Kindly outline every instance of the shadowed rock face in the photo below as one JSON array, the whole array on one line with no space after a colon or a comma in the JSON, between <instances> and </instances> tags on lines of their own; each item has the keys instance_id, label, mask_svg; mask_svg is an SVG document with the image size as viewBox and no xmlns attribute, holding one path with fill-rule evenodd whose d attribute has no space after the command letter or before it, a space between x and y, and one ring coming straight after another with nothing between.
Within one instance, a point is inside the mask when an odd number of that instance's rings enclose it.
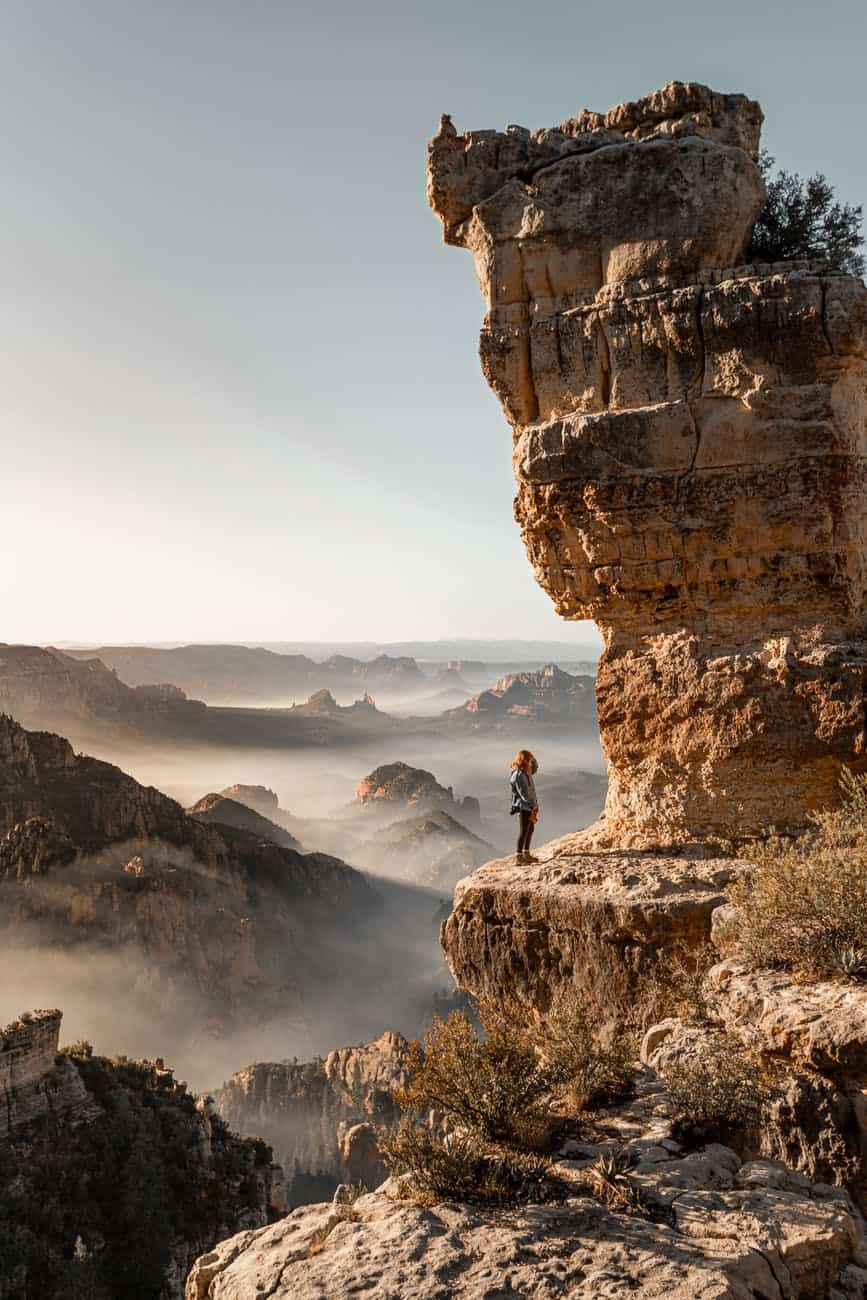
<instances>
[{"instance_id":1,"label":"shadowed rock face","mask_svg":"<svg viewBox=\"0 0 867 1300\"><path fill-rule=\"evenodd\" d=\"M600 115L585 112L554 130L458 133L446 117L430 146L427 193L449 243L471 249L487 307L480 346L483 369L513 429L516 513L536 576L565 618L595 618L606 640L597 683L601 738L611 771L605 819L594 838L619 847L677 843L771 823L798 824L809 807L833 801L841 763L867 763L864 724L867 500L864 451L867 416L867 292L861 280L808 264L740 265L764 194L755 161L762 115L754 101L673 82L647 98Z\"/></svg>"}]
</instances>

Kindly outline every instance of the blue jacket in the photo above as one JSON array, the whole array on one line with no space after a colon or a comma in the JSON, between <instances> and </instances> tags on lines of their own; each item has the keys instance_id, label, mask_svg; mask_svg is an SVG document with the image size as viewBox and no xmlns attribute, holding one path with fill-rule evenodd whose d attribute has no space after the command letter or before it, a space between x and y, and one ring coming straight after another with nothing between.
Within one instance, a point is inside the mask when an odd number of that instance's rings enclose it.
<instances>
[{"instance_id":1,"label":"blue jacket","mask_svg":"<svg viewBox=\"0 0 867 1300\"><path fill-rule=\"evenodd\" d=\"M519 769L514 769L511 774L510 779L512 797L511 812L529 811L538 806L538 801L532 777Z\"/></svg>"}]
</instances>

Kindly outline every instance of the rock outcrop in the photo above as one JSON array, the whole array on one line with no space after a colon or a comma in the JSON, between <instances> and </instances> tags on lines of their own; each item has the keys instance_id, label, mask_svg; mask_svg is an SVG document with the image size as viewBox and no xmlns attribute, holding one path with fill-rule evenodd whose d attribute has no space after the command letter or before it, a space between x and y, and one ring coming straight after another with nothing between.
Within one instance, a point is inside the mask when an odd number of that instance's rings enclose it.
<instances>
[{"instance_id":1,"label":"rock outcrop","mask_svg":"<svg viewBox=\"0 0 867 1300\"><path fill-rule=\"evenodd\" d=\"M196 1261L187 1283L186 1300L254 1300L265 1294L276 1300L337 1300L364 1293L382 1300L440 1300L447 1295L479 1300L496 1296L568 1297L572 1300L619 1300L624 1295L710 1300L862 1300L866 1277L858 1247L858 1219L842 1189L818 1185L770 1160L742 1161L731 1149L718 1145L687 1155L671 1137L664 1096L655 1080L639 1081L636 1101L610 1119L609 1132L588 1143L568 1143L553 1168L563 1185L556 1203L499 1209L448 1202L422 1209L403 1195L398 1179L355 1201L348 1216L325 1204L298 1209L273 1227L239 1234ZM602 1153L618 1153L632 1163L628 1177L647 1205L647 1216L621 1214L592 1199L582 1176Z\"/></svg>"},{"instance_id":2,"label":"rock outcrop","mask_svg":"<svg viewBox=\"0 0 867 1300\"><path fill-rule=\"evenodd\" d=\"M393 1126L401 1114L391 1095L394 1088L406 1085L408 1042L402 1035L389 1031L372 1041L356 1046L337 1049L326 1057L307 1062L258 1063L239 1071L225 1082L214 1098L217 1109L231 1127L241 1133L264 1138L274 1149L289 1178L287 1197L291 1206L330 1194L336 1185L345 1181L373 1189L387 1176L376 1146L375 1125Z\"/></svg>"},{"instance_id":3,"label":"rock outcrop","mask_svg":"<svg viewBox=\"0 0 867 1300\"><path fill-rule=\"evenodd\" d=\"M195 1256L229 1233L265 1226L286 1209L282 1173L265 1144L236 1137L207 1103L198 1104L163 1063L95 1057L84 1043L58 1054L60 1011L26 1013L0 1035L0 1300L77 1296L106 1300L133 1294L181 1300L184 1279Z\"/></svg>"},{"instance_id":4,"label":"rock outcrop","mask_svg":"<svg viewBox=\"0 0 867 1300\"><path fill-rule=\"evenodd\" d=\"M785 1071L780 1092L766 1108L757 1131L752 1137L755 1153L780 1159L815 1180L845 1184L863 1211L867 1211L867 988L851 983L797 984L786 972L753 969L730 958L712 966L703 981L709 1024L692 1026L674 1018L648 1029L642 1048L644 1062L661 1071L705 1057L714 1039L723 1033L773 1067Z\"/></svg>"},{"instance_id":5,"label":"rock outcrop","mask_svg":"<svg viewBox=\"0 0 867 1300\"><path fill-rule=\"evenodd\" d=\"M677 843L773 823L798 825L809 808L834 800L840 766L867 764L864 724L867 502L863 449L867 398L867 292L861 280L807 264L744 265L744 253L764 196L756 160L762 115L757 103L690 84L672 83L644 99L598 114L585 112L552 130L458 133L446 117L430 146L427 192L449 243L471 249L488 310L481 334L482 366L513 428L518 520L538 579L565 618L595 618L606 640L597 685L601 737L611 773L604 821L595 838L616 846Z\"/></svg>"},{"instance_id":6,"label":"rock outcrop","mask_svg":"<svg viewBox=\"0 0 867 1300\"><path fill-rule=\"evenodd\" d=\"M41 1119L58 1119L86 1109L88 1098L77 1071L67 1058L59 1056L59 1036L62 1014L59 1010L39 1010L25 1015L0 1031L0 1142L11 1137L18 1130Z\"/></svg>"},{"instance_id":7,"label":"rock outcrop","mask_svg":"<svg viewBox=\"0 0 867 1300\"><path fill-rule=\"evenodd\" d=\"M478 824L480 817L479 801L470 795L456 800L452 787L443 787L430 771L413 767L405 762L398 761L379 766L360 781L357 789L356 802L366 808L393 815L404 810L420 812L442 810L469 824Z\"/></svg>"},{"instance_id":8,"label":"rock outcrop","mask_svg":"<svg viewBox=\"0 0 867 1300\"><path fill-rule=\"evenodd\" d=\"M440 930L442 947L459 986L476 995L514 998L543 1013L571 986L580 989L602 1024L612 1029L629 1013L643 980L652 972L661 952L698 949L708 942L713 911L726 901L726 888L742 867L731 859L699 859L628 851L586 854L579 834L552 842L539 851L539 863L531 868L511 857L488 863L456 886L453 909Z\"/></svg>"},{"instance_id":9,"label":"rock outcrop","mask_svg":"<svg viewBox=\"0 0 867 1300\"><path fill-rule=\"evenodd\" d=\"M524 736L541 727L547 735L552 729L595 718L595 678L585 675L574 675L564 671L554 664L548 664L540 670L511 673L501 678L491 687L473 696L461 706L448 711L446 715L452 722L471 726L475 730L511 731Z\"/></svg>"}]
</instances>

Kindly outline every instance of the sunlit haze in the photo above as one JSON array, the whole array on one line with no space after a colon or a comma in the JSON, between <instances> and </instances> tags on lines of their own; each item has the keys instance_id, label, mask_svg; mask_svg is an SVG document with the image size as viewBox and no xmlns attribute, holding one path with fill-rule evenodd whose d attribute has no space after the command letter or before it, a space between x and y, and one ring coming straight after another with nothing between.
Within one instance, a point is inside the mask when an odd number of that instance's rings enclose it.
<instances>
[{"instance_id":1,"label":"sunlit haze","mask_svg":"<svg viewBox=\"0 0 867 1300\"><path fill-rule=\"evenodd\" d=\"M22 641L298 638L519 637L587 639L589 629L564 625L532 578L512 515L509 432L475 357L482 306L468 253L446 249L424 194L425 144L444 110L463 128L553 124L587 106L602 110L680 77L759 98L769 119L764 141L783 166L827 173L844 201L867 195L862 104L865 16L857 0L679 5L527 3L283 2L43 0L0 7L0 113L4 185L0 240L3 274L3 638Z\"/></svg>"}]
</instances>

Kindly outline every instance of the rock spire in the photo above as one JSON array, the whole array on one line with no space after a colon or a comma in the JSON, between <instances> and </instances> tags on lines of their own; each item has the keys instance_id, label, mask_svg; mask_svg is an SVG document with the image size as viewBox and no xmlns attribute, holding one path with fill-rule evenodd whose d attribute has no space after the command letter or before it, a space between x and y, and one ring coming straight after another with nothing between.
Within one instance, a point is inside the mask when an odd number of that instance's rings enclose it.
<instances>
[{"instance_id":1,"label":"rock spire","mask_svg":"<svg viewBox=\"0 0 867 1300\"><path fill-rule=\"evenodd\" d=\"M776 823L797 825L810 807L833 800L841 764L865 765L867 462L867 292L861 280L812 264L745 265L745 251L764 196L756 161L762 113L755 101L692 84L672 83L645 98L598 115L587 111L549 130L456 131L447 117L429 146L428 195L448 243L472 250L487 309L479 343L483 369L512 427L517 516L537 579L566 619L594 618L606 641L597 686L601 738L609 766L609 794L596 842L638 847L698 840Z\"/></svg>"}]
</instances>

